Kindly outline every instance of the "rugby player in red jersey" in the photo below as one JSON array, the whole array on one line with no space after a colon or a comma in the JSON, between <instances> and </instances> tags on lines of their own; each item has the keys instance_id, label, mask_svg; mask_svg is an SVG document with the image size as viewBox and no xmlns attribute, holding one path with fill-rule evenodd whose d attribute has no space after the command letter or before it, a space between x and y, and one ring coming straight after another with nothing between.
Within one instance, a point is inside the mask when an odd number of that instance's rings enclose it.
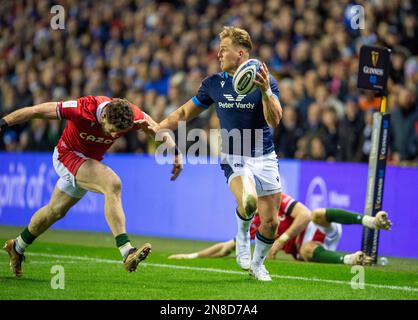
<instances>
[{"instance_id":1,"label":"rugby player in red jersey","mask_svg":"<svg viewBox=\"0 0 418 320\"><path fill-rule=\"evenodd\" d=\"M22 263L24 259L24 251L37 237L43 233L54 223L65 216L69 209L73 206L89 191L101 193L105 195L105 203L104 208L106 220L116 241L117 246L121 253L125 268L129 272L136 271L138 263L146 258L152 248L148 242L138 249L132 246L126 233L125 217L121 201L121 180L112 169L101 163L105 153L117 138L133 130L142 130L149 134L154 136L154 132L147 129L144 121L155 123L152 118L142 111L135 105L124 99L112 98L101 96L86 96L75 100L60 102L48 102L30 107L22 108L0 119L0 132L10 126L25 122L35 118L67 120L66 126L53 153L53 164L59 178L48 204L38 210L32 217L28 226L17 238L6 241L4 248L10 256L10 265L13 272L17 277L23 276ZM183 163L175 143L167 133L164 138L169 148L175 151L174 165L171 180L175 180L181 171Z\"/></svg>"},{"instance_id":2,"label":"rugby player in red jersey","mask_svg":"<svg viewBox=\"0 0 418 320\"><path fill-rule=\"evenodd\" d=\"M391 223L387 216L386 212L381 211L374 217L359 214L339 209L317 209L312 212L305 206L288 195L282 193L280 208L278 212L279 224L276 233L276 239L268 254L268 258L274 258L278 251L282 250L286 253L292 255L296 260L329 263L340 263L352 265L357 264L362 265L366 265L370 264L372 260L361 251L351 254L340 253L335 251L342 235L341 224L361 224L369 228L389 230L391 226ZM223 257L229 255L235 248L235 240L233 239L225 242L219 243L195 253L170 255L169 259L190 259L208 257ZM257 230L260 225L260 219L257 214L252 221L250 229L251 239L255 238Z\"/></svg>"}]
</instances>

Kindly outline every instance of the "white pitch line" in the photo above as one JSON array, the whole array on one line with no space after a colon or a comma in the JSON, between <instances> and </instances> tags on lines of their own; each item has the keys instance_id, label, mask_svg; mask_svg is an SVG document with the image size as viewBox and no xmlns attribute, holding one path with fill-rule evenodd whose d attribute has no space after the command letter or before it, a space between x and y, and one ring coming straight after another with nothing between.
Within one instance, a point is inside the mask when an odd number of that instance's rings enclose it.
<instances>
[{"instance_id":1,"label":"white pitch line","mask_svg":"<svg viewBox=\"0 0 418 320\"><path fill-rule=\"evenodd\" d=\"M200 267L196 267L155 263L144 263L146 262L140 264L145 267L147 266L154 267L177 269L211 272L227 274L248 275L248 273L246 272L230 270ZM122 264L122 262L117 260L106 259L76 256L63 255L39 253L26 253L26 255L31 256L45 257L49 258L64 259L95 262L99 263ZM351 282L336 280L304 277L300 276L294 276L278 275L272 274L271 277L280 279L295 280L310 282L315 282L335 284L351 286ZM399 286L375 284L369 284L365 283L365 286L373 288L394 290L412 292L418 292L418 288L406 286ZM0 251L2 253L7 254L4 252Z\"/></svg>"},{"instance_id":2,"label":"white pitch line","mask_svg":"<svg viewBox=\"0 0 418 320\"><path fill-rule=\"evenodd\" d=\"M248 272L242 272L230 270L218 269L210 268L196 267L173 265L161 264L151 263L147 263L147 265L157 267L179 269L185 269L199 271L204 271L222 273L233 274L248 275ZM351 286L351 282L343 281L339 280L335 280L316 278L303 277L299 276L293 276L279 275L271 274L270 276L274 278L305 281L312 282L321 282L335 284L347 285ZM369 284L365 283L365 286L376 288L405 291L418 292L418 288L410 287L406 286L400 287L402 286L383 285L377 284Z\"/></svg>"},{"instance_id":3,"label":"white pitch line","mask_svg":"<svg viewBox=\"0 0 418 320\"><path fill-rule=\"evenodd\" d=\"M62 264L75 264L79 262L75 261L71 261L57 260L53 260L51 261L29 261L25 263L28 263L30 265L34 265L36 264L41 265L45 265Z\"/></svg>"}]
</instances>

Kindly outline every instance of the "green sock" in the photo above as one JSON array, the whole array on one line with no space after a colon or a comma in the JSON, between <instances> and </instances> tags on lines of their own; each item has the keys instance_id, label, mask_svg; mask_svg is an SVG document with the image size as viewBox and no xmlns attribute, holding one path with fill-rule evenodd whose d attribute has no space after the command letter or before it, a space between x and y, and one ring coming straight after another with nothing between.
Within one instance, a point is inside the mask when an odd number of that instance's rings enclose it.
<instances>
[{"instance_id":1,"label":"green sock","mask_svg":"<svg viewBox=\"0 0 418 320\"><path fill-rule=\"evenodd\" d=\"M313 255L313 261L318 262L326 263L343 264L344 262L344 257L346 254L336 252L327 250L322 247L323 246L319 246L314 250Z\"/></svg>"},{"instance_id":2,"label":"green sock","mask_svg":"<svg viewBox=\"0 0 418 320\"><path fill-rule=\"evenodd\" d=\"M328 222L334 222L342 224L362 224L363 215L340 209L328 208L327 208L325 212L325 215Z\"/></svg>"},{"instance_id":3,"label":"green sock","mask_svg":"<svg viewBox=\"0 0 418 320\"><path fill-rule=\"evenodd\" d=\"M118 248L124 245L129 242L130 242L127 234L126 233L122 233L124 234L121 234L115 237L116 243L116 245Z\"/></svg>"},{"instance_id":4,"label":"green sock","mask_svg":"<svg viewBox=\"0 0 418 320\"><path fill-rule=\"evenodd\" d=\"M19 254L23 255L25 253L24 252L29 245L33 243L33 241L38 237L34 235L26 228L20 235L16 238L14 248Z\"/></svg>"},{"instance_id":5,"label":"green sock","mask_svg":"<svg viewBox=\"0 0 418 320\"><path fill-rule=\"evenodd\" d=\"M121 234L115 237L116 242L116 246L117 246L121 254L123 260L124 262L126 258L132 248L134 248L131 244L127 234L125 233L123 234Z\"/></svg>"},{"instance_id":6,"label":"green sock","mask_svg":"<svg viewBox=\"0 0 418 320\"><path fill-rule=\"evenodd\" d=\"M30 233L29 229L27 227L20 235L23 241L27 244L32 244L33 242L37 237Z\"/></svg>"}]
</instances>

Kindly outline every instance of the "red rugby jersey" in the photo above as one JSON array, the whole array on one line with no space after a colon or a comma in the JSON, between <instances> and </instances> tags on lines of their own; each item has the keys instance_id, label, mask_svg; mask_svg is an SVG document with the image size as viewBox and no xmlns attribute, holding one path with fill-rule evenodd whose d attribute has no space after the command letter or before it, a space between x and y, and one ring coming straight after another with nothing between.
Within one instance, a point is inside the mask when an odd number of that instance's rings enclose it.
<instances>
[{"instance_id":1,"label":"red rugby jersey","mask_svg":"<svg viewBox=\"0 0 418 320\"><path fill-rule=\"evenodd\" d=\"M101 161L105 153L110 147L116 139L130 131L139 129L137 125L119 134L116 138L106 135L102 130L99 120L101 112L112 99L105 96L86 96L78 99L57 103L56 113L59 119L66 119L67 123L58 143L58 148L79 152L90 158ZM134 115L134 121L140 120L144 118L144 114L137 105L130 104Z\"/></svg>"}]
</instances>

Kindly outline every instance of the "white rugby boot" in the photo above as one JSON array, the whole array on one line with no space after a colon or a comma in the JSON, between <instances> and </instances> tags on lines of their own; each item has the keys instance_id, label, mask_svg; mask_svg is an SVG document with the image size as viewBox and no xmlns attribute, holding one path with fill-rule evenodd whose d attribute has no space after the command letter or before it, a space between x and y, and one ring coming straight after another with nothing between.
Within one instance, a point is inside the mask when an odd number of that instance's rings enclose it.
<instances>
[{"instance_id":1,"label":"white rugby boot","mask_svg":"<svg viewBox=\"0 0 418 320\"><path fill-rule=\"evenodd\" d=\"M251 248L250 235L248 231L248 234L244 237L237 236L235 239L236 259L238 265L241 269L245 270L249 270L251 265Z\"/></svg>"},{"instance_id":2,"label":"white rugby boot","mask_svg":"<svg viewBox=\"0 0 418 320\"><path fill-rule=\"evenodd\" d=\"M251 265L249 272L251 276L253 276L256 280L268 282L266 281L272 281L272 279L264 265L265 264L262 264L258 266L256 265Z\"/></svg>"}]
</instances>

